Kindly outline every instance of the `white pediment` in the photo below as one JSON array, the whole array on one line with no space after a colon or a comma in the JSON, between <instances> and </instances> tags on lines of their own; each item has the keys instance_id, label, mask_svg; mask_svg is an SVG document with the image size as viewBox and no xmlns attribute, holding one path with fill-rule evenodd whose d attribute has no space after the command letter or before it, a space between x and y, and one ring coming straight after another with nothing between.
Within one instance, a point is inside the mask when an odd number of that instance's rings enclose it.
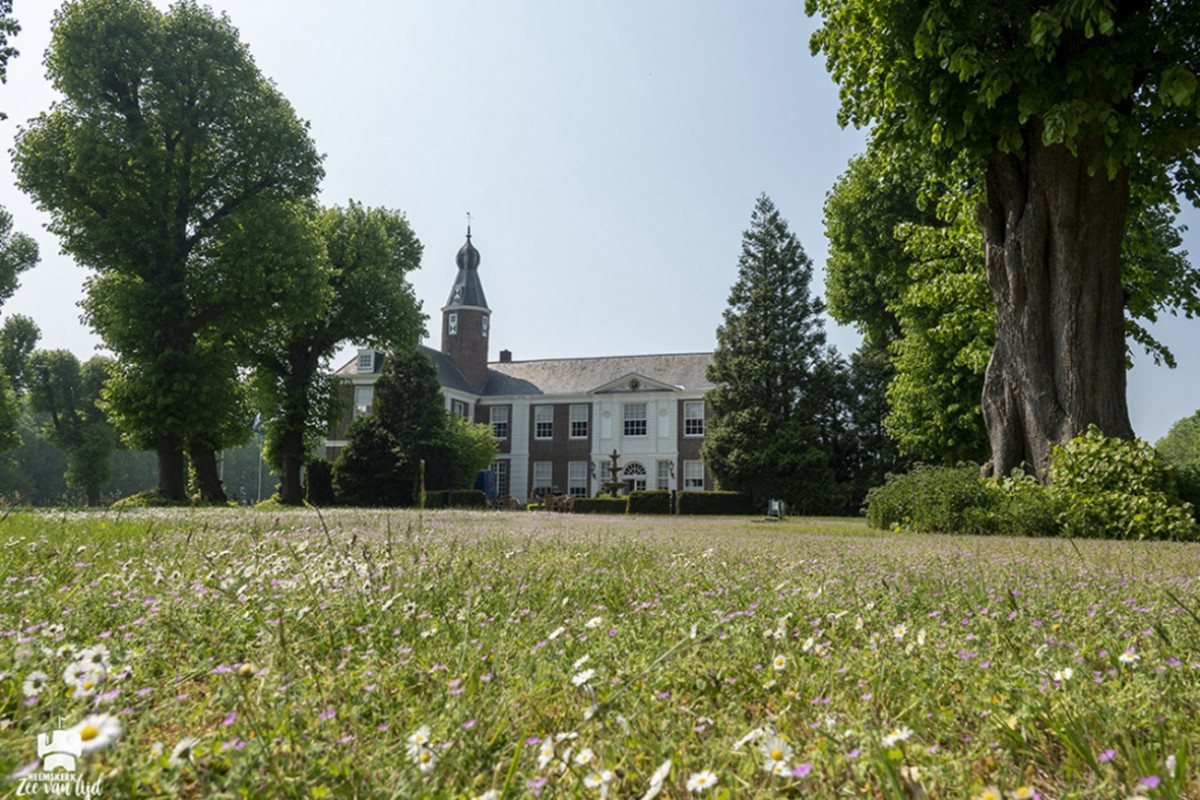
<instances>
[{"instance_id":1,"label":"white pediment","mask_svg":"<svg viewBox=\"0 0 1200 800\"><path fill-rule=\"evenodd\" d=\"M594 388L589 393L597 394L645 392L678 391L683 387L671 385L637 373L628 373L623 376Z\"/></svg>"}]
</instances>

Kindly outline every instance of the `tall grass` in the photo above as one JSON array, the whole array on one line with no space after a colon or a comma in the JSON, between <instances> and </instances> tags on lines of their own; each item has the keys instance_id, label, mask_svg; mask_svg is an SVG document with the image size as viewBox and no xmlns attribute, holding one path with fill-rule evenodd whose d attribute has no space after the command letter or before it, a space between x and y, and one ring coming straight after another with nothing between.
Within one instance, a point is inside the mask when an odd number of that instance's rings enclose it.
<instances>
[{"instance_id":1,"label":"tall grass","mask_svg":"<svg viewBox=\"0 0 1200 800\"><path fill-rule=\"evenodd\" d=\"M599 517L466 511L274 513L225 510L87 515L15 513L0 523L0 784L7 793L42 788L37 734L91 725L75 775L101 797L457 798L462 797L985 797L1200 797L1196 759L1200 733L1200 547L1185 544L884 535L858 522L806 520L761 524L731 518ZM95 668L83 683L80 659Z\"/></svg>"}]
</instances>

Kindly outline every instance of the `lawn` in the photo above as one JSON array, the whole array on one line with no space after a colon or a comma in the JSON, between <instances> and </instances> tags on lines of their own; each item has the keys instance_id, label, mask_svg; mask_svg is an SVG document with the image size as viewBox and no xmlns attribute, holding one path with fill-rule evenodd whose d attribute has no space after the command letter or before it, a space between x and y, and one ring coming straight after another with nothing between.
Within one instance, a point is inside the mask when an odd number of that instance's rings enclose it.
<instances>
[{"instance_id":1,"label":"lawn","mask_svg":"<svg viewBox=\"0 0 1200 800\"><path fill-rule=\"evenodd\" d=\"M1200 546L1168 543L950 537L879 533L859 521L575 516L541 513L342 511L267 512L230 510L87 514L17 512L0 520L0 788L7 794L113 797L548 798L971 797L1200 798L1200 596ZM81 742L75 770L49 773L39 759L39 733Z\"/></svg>"}]
</instances>

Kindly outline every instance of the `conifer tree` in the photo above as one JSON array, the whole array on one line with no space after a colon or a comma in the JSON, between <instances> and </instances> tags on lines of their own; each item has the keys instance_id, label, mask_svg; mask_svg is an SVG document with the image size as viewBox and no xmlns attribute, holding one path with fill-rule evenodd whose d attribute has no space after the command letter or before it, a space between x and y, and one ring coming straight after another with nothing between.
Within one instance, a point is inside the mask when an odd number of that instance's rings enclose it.
<instances>
[{"instance_id":1,"label":"conifer tree","mask_svg":"<svg viewBox=\"0 0 1200 800\"><path fill-rule=\"evenodd\" d=\"M770 498L784 499L796 511L812 513L838 507L840 501L819 421L836 412L831 382L837 378L828 365L822 301L811 293L812 263L770 199L764 194L757 201L748 231L744 232L737 280L732 288L707 377L718 386L706 396L710 409L702 457L721 488L750 492L760 505Z\"/></svg>"}]
</instances>

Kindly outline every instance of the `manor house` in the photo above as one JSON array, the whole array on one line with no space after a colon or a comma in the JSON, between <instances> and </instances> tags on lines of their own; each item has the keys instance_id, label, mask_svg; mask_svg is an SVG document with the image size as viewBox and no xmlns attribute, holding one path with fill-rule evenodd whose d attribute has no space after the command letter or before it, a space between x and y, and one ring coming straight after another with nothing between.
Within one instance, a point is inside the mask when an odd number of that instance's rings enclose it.
<instances>
[{"instance_id":1,"label":"manor house","mask_svg":"<svg viewBox=\"0 0 1200 800\"><path fill-rule=\"evenodd\" d=\"M441 317L441 350L422 346L436 367L448 411L491 426L500 450L492 466L499 494L521 499L545 491L593 497L611 477L611 453L619 453L619 476L626 489L706 490L714 487L699 454L706 423L705 391L713 387L705 375L712 353L667 354L519 361L507 350L499 351L499 361L488 362L490 312L479 276L480 253L472 243L469 226L465 243L457 254L457 275ZM343 435L350 418L370 411L374 389L385 355L372 349L360 349L356 358L335 373L353 387L353 406L335 436ZM326 457L334 460L347 441L332 437L326 441Z\"/></svg>"}]
</instances>

